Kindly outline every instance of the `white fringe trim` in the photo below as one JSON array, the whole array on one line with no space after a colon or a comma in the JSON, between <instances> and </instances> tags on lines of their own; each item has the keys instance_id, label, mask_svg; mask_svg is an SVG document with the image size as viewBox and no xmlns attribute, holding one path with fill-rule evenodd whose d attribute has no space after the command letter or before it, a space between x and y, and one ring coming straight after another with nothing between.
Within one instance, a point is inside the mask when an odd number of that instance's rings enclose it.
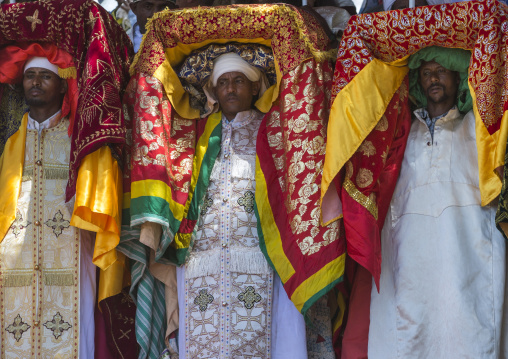
<instances>
[{"instance_id":1,"label":"white fringe trim","mask_svg":"<svg viewBox=\"0 0 508 359\"><path fill-rule=\"evenodd\" d=\"M231 177L235 178L244 179L255 179L255 154L251 155L240 155L232 154L231 157ZM216 181L220 180L221 171L225 160L221 151L221 153L215 163L210 176L211 180Z\"/></svg>"},{"instance_id":2,"label":"white fringe trim","mask_svg":"<svg viewBox=\"0 0 508 359\"><path fill-rule=\"evenodd\" d=\"M271 269L268 264L263 254L258 248L255 249L237 248L232 247L230 253L229 272L252 274L267 274L271 273ZM197 253L192 252L185 266L185 275L187 279L202 277L212 275L219 275L221 268L221 251L226 251L220 248Z\"/></svg>"}]
</instances>

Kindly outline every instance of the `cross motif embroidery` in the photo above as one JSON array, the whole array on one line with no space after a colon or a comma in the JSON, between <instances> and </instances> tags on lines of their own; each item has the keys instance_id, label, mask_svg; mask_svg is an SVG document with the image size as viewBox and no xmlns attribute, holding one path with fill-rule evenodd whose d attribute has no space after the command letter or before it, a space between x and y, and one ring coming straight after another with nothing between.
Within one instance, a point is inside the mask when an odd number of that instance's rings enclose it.
<instances>
[{"instance_id":1,"label":"cross motif embroidery","mask_svg":"<svg viewBox=\"0 0 508 359\"><path fill-rule=\"evenodd\" d=\"M202 289L199 291L199 295L195 298L194 303L194 304L199 306L199 311L203 312L207 310L209 304L213 302L214 298L211 294L208 294L207 289Z\"/></svg>"},{"instance_id":2,"label":"cross motif embroidery","mask_svg":"<svg viewBox=\"0 0 508 359\"><path fill-rule=\"evenodd\" d=\"M58 312L54 315L53 320L47 322L43 324L46 328L52 331L55 338L57 339L61 336L63 331L70 329L72 326L68 323L63 321L61 316L59 312Z\"/></svg>"},{"instance_id":3,"label":"cross motif embroidery","mask_svg":"<svg viewBox=\"0 0 508 359\"><path fill-rule=\"evenodd\" d=\"M27 331L30 327L28 324L23 322L22 319L19 314L15 317L15 318L13 323L9 325L6 329L9 333L13 334L17 342L22 338L23 333Z\"/></svg>"},{"instance_id":4,"label":"cross motif embroidery","mask_svg":"<svg viewBox=\"0 0 508 359\"><path fill-rule=\"evenodd\" d=\"M37 24L42 24L42 20L40 19L38 19L39 11L37 10L35 10L34 14L31 16L27 16L26 18L31 24L32 33L34 31L35 31Z\"/></svg>"},{"instance_id":5,"label":"cross motif embroidery","mask_svg":"<svg viewBox=\"0 0 508 359\"><path fill-rule=\"evenodd\" d=\"M11 226L13 233L15 235L16 239L20 233L22 229L27 228L31 223L31 222L24 220L22 215L19 211L16 211L16 216L14 221Z\"/></svg>"},{"instance_id":6,"label":"cross motif embroidery","mask_svg":"<svg viewBox=\"0 0 508 359\"><path fill-rule=\"evenodd\" d=\"M213 203L213 201L209 194L207 193L204 198L202 207L201 211L201 215L204 216L207 212L210 207L212 207Z\"/></svg>"},{"instance_id":7,"label":"cross motif embroidery","mask_svg":"<svg viewBox=\"0 0 508 359\"><path fill-rule=\"evenodd\" d=\"M70 222L67 220L63 220L63 215L60 210L55 214L54 219L48 220L45 223L48 227L53 228L53 233L58 237L62 232L64 228L68 228L70 226Z\"/></svg>"},{"instance_id":8,"label":"cross motif embroidery","mask_svg":"<svg viewBox=\"0 0 508 359\"><path fill-rule=\"evenodd\" d=\"M246 309L252 309L256 303L260 302L262 298L259 294L255 292L255 290L253 286L249 286L245 289L246 290L238 295L238 299L242 302L243 302Z\"/></svg>"},{"instance_id":9,"label":"cross motif embroidery","mask_svg":"<svg viewBox=\"0 0 508 359\"><path fill-rule=\"evenodd\" d=\"M243 207L245 211L249 213L253 212L254 208L255 194L251 191L246 191L244 195L238 199L238 204Z\"/></svg>"}]
</instances>

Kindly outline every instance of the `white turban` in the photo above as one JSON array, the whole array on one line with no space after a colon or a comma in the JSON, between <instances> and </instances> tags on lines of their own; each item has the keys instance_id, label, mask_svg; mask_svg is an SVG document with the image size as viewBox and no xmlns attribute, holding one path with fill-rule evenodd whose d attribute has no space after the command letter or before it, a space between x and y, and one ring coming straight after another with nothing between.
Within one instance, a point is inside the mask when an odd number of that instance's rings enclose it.
<instances>
[{"instance_id":1,"label":"white turban","mask_svg":"<svg viewBox=\"0 0 508 359\"><path fill-rule=\"evenodd\" d=\"M30 68L43 68L55 73L59 76L58 71L58 66L53 64L45 57L33 57L25 63L24 72L25 72Z\"/></svg>"},{"instance_id":2,"label":"white turban","mask_svg":"<svg viewBox=\"0 0 508 359\"><path fill-rule=\"evenodd\" d=\"M229 52L220 56L214 60L214 64L213 71L211 77L212 82L212 86L215 87L217 83L218 78L222 75L229 72L240 72L244 74L250 81L255 82L260 80L261 74L260 70L252 66L242 59L238 54Z\"/></svg>"}]
</instances>

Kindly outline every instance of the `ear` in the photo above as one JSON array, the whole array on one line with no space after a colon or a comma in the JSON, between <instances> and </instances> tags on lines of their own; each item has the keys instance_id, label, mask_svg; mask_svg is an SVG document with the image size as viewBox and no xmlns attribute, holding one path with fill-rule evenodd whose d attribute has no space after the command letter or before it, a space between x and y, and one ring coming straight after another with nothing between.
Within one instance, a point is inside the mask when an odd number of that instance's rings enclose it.
<instances>
[{"instance_id":1,"label":"ear","mask_svg":"<svg viewBox=\"0 0 508 359\"><path fill-rule=\"evenodd\" d=\"M253 96L257 96L260 90L261 82L261 80L257 81L252 83L252 94Z\"/></svg>"},{"instance_id":2,"label":"ear","mask_svg":"<svg viewBox=\"0 0 508 359\"><path fill-rule=\"evenodd\" d=\"M65 94L67 92L68 88L68 84L66 79L61 79L61 84L62 84L60 92L61 94Z\"/></svg>"}]
</instances>

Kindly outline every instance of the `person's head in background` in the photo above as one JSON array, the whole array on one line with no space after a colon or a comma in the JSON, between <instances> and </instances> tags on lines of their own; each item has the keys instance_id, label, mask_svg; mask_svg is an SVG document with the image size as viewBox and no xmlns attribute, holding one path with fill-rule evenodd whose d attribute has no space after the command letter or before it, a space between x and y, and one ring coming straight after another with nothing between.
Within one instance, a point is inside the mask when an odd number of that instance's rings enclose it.
<instances>
[{"instance_id":1,"label":"person's head in background","mask_svg":"<svg viewBox=\"0 0 508 359\"><path fill-rule=\"evenodd\" d=\"M130 3L130 7L133 12L136 16L139 27L139 31L143 34L146 32L145 26L149 18L151 18L154 14L163 10L166 8L174 9L178 8L175 2L167 0L138 0Z\"/></svg>"}]
</instances>

